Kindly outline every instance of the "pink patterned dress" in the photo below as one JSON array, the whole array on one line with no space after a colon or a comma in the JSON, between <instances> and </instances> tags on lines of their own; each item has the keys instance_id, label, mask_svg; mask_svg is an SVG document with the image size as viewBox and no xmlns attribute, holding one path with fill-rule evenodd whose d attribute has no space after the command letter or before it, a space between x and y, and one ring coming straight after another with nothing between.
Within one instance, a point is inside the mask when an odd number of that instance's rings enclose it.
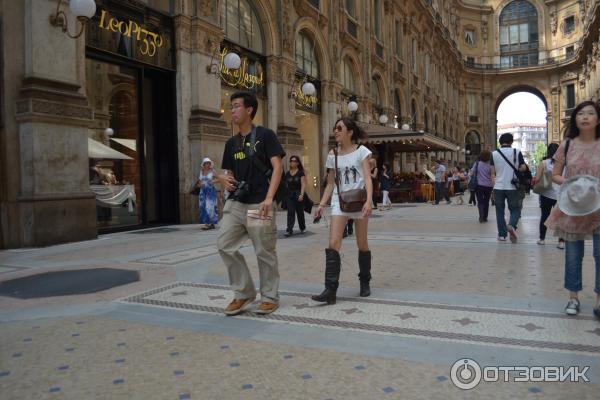
<instances>
[{"instance_id":1,"label":"pink patterned dress","mask_svg":"<svg viewBox=\"0 0 600 400\"><path fill-rule=\"evenodd\" d=\"M600 210L590 215L576 217L564 214L558 207L554 207L545 225L554 231L554 235L570 241L591 239L593 234L600 234ZM564 173L564 177L567 178L579 175L590 175L600 179L600 139L596 139L593 143L585 143L581 142L577 139L572 139L566 157L567 164ZM566 141L563 141L557 150L553 158L558 162L564 163L565 159L565 147Z\"/></svg>"}]
</instances>

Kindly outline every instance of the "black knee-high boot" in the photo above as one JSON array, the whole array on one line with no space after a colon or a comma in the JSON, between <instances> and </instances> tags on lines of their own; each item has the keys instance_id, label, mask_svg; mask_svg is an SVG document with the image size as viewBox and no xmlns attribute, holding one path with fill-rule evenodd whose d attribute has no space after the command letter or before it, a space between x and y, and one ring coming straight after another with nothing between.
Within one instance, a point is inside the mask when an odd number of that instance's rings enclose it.
<instances>
[{"instance_id":1,"label":"black knee-high boot","mask_svg":"<svg viewBox=\"0 0 600 400\"><path fill-rule=\"evenodd\" d=\"M359 267L359 273L358 275L360 283L360 297L367 297L371 295L369 283L371 279L371 251L359 251L358 259Z\"/></svg>"},{"instance_id":2,"label":"black knee-high boot","mask_svg":"<svg viewBox=\"0 0 600 400\"><path fill-rule=\"evenodd\" d=\"M339 279L341 267L341 262L339 252L332 249L326 249L325 287L325 289L321 294L312 296L312 300L320 302L325 302L328 304L336 304L336 294L339 284Z\"/></svg>"}]
</instances>

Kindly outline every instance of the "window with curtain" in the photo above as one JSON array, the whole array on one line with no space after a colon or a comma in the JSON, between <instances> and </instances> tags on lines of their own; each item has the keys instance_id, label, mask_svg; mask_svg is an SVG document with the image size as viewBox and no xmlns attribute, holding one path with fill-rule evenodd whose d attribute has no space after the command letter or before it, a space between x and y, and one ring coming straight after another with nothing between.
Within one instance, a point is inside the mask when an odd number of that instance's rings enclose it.
<instances>
[{"instance_id":1,"label":"window with curtain","mask_svg":"<svg viewBox=\"0 0 600 400\"><path fill-rule=\"evenodd\" d=\"M381 0L373 0L374 8L373 7L374 19L374 33L377 40L381 41L383 36L382 33L382 15L383 11L382 2Z\"/></svg>"},{"instance_id":2,"label":"window with curtain","mask_svg":"<svg viewBox=\"0 0 600 400\"><path fill-rule=\"evenodd\" d=\"M537 65L538 61L538 48L539 44L538 25L538 14L536 9L529 1L523 0L515 0L507 5L502 11L499 18L500 34L501 67L507 68L524 66Z\"/></svg>"},{"instance_id":3,"label":"window with curtain","mask_svg":"<svg viewBox=\"0 0 600 400\"><path fill-rule=\"evenodd\" d=\"M425 109L424 114L424 130L427 132L429 132L429 116L428 111L429 110Z\"/></svg>"},{"instance_id":4,"label":"window with curtain","mask_svg":"<svg viewBox=\"0 0 600 400\"><path fill-rule=\"evenodd\" d=\"M402 58L402 26L400 21L396 21L395 26L395 53L398 57Z\"/></svg>"},{"instance_id":5,"label":"window with curtain","mask_svg":"<svg viewBox=\"0 0 600 400\"><path fill-rule=\"evenodd\" d=\"M353 70L351 62L347 59L345 59L341 67L342 68L341 73L342 83L345 89L353 93L355 92L355 86L354 81Z\"/></svg>"},{"instance_id":6,"label":"window with curtain","mask_svg":"<svg viewBox=\"0 0 600 400\"><path fill-rule=\"evenodd\" d=\"M264 54L264 44L263 37L256 12L248 0L223 0L221 11L222 23L226 38L230 41L236 43L257 53Z\"/></svg>"},{"instance_id":7,"label":"window with curtain","mask_svg":"<svg viewBox=\"0 0 600 400\"><path fill-rule=\"evenodd\" d=\"M414 38L412 41L412 65L413 73L416 73L417 71L417 42Z\"/></svg>"},{"instance_id":8,"label":"window with curtain","mask_svg":"<svg viewBox=\"0 0 600 400\"><path fill-rule=\"evenodd\" d=\"M417 110L415 101L414 98L411 102L411 129L414 131L416 131L417 123Z\"/></svg>"},{"instance_id":9,"label":"window with curtain","mask_svg":"<svg viewBox=\"0 0 600 400\"><path fill-rule=\"evenodd\" d=\"M345 9L346 11L351 17L356 18L356 0L345 0Z\"/></svg>"},{"instance_id":10,"label":"window with curtain","mask_svg":"<svg viewBox=\"0 0 600 400\"><path fill-rule=\"evenodd\" d=\"M402 116L401 111L401 104L400 97L397 89L394 92L394 108L396 116L396 128L398 127L399 121L400 123Z\"/></svg>"},{"instance_id":11,"label":"window with curtain","mask_svg":"<svg viewBox=\"0 0 600 400\"><path fill-rule=\"evenodd\" d=\"M476 99L476 98L475 94L469 93L467 96L467 105L468 115L471 116L477 116L478 114Z\"/></svg>"},{"instance_id":12,"label":"window with curtain","mask_svg":"<svg viewBox=\"0 0 600 400\"><path fill-rule=\"evenodd\" d=\"M429 54L426 54L425 57L425 80L428 84L430 81L430 58Z\"/></svg>"},{"instance_id":13,"label":"window with curtain","mask_svg":"<svg viewBox=\"0 0 600 400\"><path fill-rule=\"evenodd\" d=\"M300 70L306 74L317 79L319 78L319 65L314 50L314 41L304 32L299 32L296 37L295 46L295 58L297 69Z\"/></svg>"}]
</instances>

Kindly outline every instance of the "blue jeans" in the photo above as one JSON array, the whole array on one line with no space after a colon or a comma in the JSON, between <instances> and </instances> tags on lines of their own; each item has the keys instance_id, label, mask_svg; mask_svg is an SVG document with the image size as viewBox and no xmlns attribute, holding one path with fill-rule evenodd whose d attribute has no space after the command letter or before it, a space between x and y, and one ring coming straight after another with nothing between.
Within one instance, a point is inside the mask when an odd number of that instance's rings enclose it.
<instances>
[{"instance_id":1,"label":"blue jeans","mask_svg":"<svg viewBox=\"0 0 600 400\"><path fill-rule=\"evenodd\" d=\"M445 185L446 187L446 182L435 182L435 204L439 204L440 201L443 196L447 202L451 200L450 199L447 191Z\"/></svg>"},{"instance_id":2,"label":"blue jeans","mask_svg":"<svg viewBox=\"0 0 600 400\"><path fill-rule=\"evenodd\" d=\"M499 237L507 237L507 226L504 215L505 211L505 199L507 202L510 216L509 217L509 223L513 228L517 229L517 225L521 215L522 203L522 197L518 190L500 190L494 189L495 203L498 234Z\"/></svg>"},{"instance_id":3,"label":"blue jeans","mask_svg":"<svg viewBox=\"0 0 600 400\"><path fill-rule=\"evenodd\" d=\"M565 252L565 272L564 285L565 289L574 292L578 292L582 290L582 264L584 253L584 240L578 241L566 241ZM593 234L593 254L595 262L595 287L594 289L597 294L600 294L600 234Z\"/></svg>"}]
</instances>

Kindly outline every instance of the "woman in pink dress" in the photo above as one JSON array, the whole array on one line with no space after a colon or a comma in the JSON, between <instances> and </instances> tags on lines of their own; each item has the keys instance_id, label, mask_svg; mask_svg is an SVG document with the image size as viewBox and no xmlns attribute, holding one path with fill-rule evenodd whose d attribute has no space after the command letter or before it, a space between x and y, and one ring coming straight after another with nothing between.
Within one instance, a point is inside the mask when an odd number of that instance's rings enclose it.
<instances>
[{"instance_id":1,"label":"woman in pink dress","mask_svg":"<svg viewBox=\"0 0 600 400\"><path fill-rule=\"evenodd\" d=\"M562 212L560 206L554 208L546 223L549 228L555 230L555 235L566 240L565 275L564 287L570 292L570 298L564 312L569 315L578 315L580 307L578 292L582 290L582 264L584 252L584 239L593 239L593 252L596 273L595 280L596 304L593 311L596 317L600 318L600 210L585 216L569 216ZM593 101L583 101L573 111L566 130L566 140L562 142L554 155L553 181L560 185L568 178L580 175L590 175L600 179L600 106Z\"/></svg>"}]
</instances>

